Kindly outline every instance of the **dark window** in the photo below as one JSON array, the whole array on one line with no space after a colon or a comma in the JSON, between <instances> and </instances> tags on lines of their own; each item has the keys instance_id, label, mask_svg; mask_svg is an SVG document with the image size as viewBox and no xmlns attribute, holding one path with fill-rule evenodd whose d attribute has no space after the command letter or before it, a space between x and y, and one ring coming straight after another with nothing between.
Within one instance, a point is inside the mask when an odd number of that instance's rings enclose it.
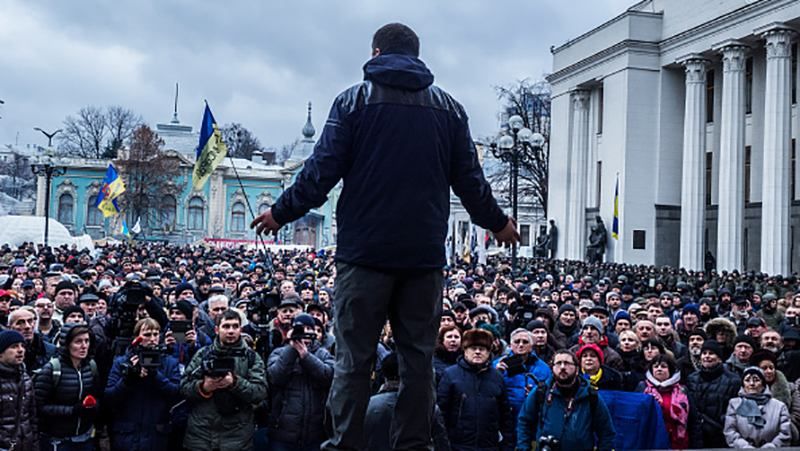
<instances>
[{"instance_id":1,"label":"dark window","mask_svg":"<svg viewBox=\"0 0 800 451\"><path fill-rule=\"evenodd\" d=\"M527 247L525 246L530 246L530 225L524 224L520 226L520 233L521 239L520 246Z\"/></svg>"},{"instance_id":2,"label":"dark window","mask_svg":"<svg viewBox=\"0 0 800 451\"><path fill-rule=\"evenodd\" d=\"M233 204L231 212L231 231L240 232L245 230L245 208L243 202L237 202Z\"/></svg>"},{"instance_id":3,"label":"dark window","mask_svg":"<svg viewBox=\"0 0 800 451\"><path fill-rule=\"evenodd\" d=\"M797 102L797 73L798 51L798 45L796 42L792 47L792 73L791 77L792 91L792 102L793 104Z\"/></svg>"},{"instance_id":4,"label":"dark window","mask_svg":"<svg viewBox=\"0 0 800 451\"><path fill-rule=\"evenodd\" d=\"M102 224L103 219L101 211L95 205L97 201L98 195L93 195L88 198L87 205L87 215L86 226L98 226Z\"/></svg>"},{"instance_id":5,"label":"dark window","mask_svg":"<svg viewBox=\"0 0 800 451\"><path fill-rule=\"evenodd\" d=\"M753 70L753 58L747 58L745 66L745 114L752 114L752 104Z\"/></svg>"},{"instance_id":6,"label":"dark window","mask_svg":"<svg viewBox=\"0 0 800 451\"><path fill-rule=\"evenodd\" d=\"M641 249L641 250L645 249L646 237L646 230L633 230L633 249Z\"/></svg>"},{"instance_id":7,"label":"dark window","mask_svg":"<svg viewBox=\"0 0 800 451\"><path fill-rule=\"evenodd\" d=\"M598 90L598 114L597 131L598 135L603 133L603 120L604 98L604 90L602 86Z\"/></svg>"},{"instance_id":8,"label":"dark window","mask_svg":"<svg viewBox=\"0 0 800 451\"><path fill-rule=\"evenodd\" d=\"M204 203L202 199L198 197L193 197L190 201L188 207L188 216L187 227L191 230L202 230L204 222Z\"/></svg>"},{"instance_id":9,"label":"dark window","mask_svg":"<svg viewBox=\"0 0 800 451\"><path fill-rule=\"evenodd\" d=\"M706 76L706 118L706 122L709 123L713 122L714 118L714 79L715 75L713 70L708 70Z\"/></svg>"},{"instance_id":10,"label":"dark window","mask_svg":"<svg viewBox=\"0 0 800 451\"><path fill-rule=\"evenodd\" d=\"M73 224L73 220L74 200L72 195L64 193L59 197L58 208L58 212L57 216L59 221L63 224Z\"/></svg>"},{"instance_id":11,"label":"dark window","mask_svg":"<svg viewBox=\"0 0 800 451\"><path fill-rule=\"evenodd\" d=\"M745 149L744 176L745 204L749 203L751 198L751 146L746 146Z\"/></svg>"},{"instance_id":12,"label":"dark window","mask_svg":"<svg viewBox=\"0 0 800 451\"><path fill-rule=\"evenodd\" d=\"M170 227L174 226L176 219L176 214L177 204L176 199L173 195L168 195L163 198L161 207L163 224L164 227Z\"/></svg>"},{"instance_id":13,"label":"dark window","mask_svg":"<svg viewBox=\"0 0 800 451\"><path fill-rule=\"evenodd\" d=\"M597 176L596 195L597 199L595 204L598 208L600 206L602 195L602 161L597 161Z\"/></svg>"},{"instance_id":14,"label":"dark window","mask_svg":"<svg viewBox=\"0 0 800 451\"><path fill-rule=\"evenodd\" d=\"M711 205L712 197L712 176L713 152L707 152L706 155L705 180L705 195L706 197L705 202L706 206Z\"/></svg>"}]
</instances>

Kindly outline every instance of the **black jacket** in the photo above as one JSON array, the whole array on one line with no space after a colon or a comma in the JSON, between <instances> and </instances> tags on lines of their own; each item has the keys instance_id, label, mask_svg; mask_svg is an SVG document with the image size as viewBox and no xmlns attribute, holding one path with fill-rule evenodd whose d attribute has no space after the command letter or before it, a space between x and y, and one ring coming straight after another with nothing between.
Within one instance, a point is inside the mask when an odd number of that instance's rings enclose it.
<instances>
[{"instance_id":1,"label":"black jacket","mask_svg":"<svg viewBox=\"0 0 800 451\"><path fill-rule=\"evenodd\" d=\"M344 183L337 207L337 261L371 267L391 269L438 269L445 265L445 242L450 203L450 188L458 196L476 224L485 229L497 232L505 226L507 218L497 204L482 171L470 134L466 112L449 94L432 84L434 77L420 59L400 54L381 54L364 65L364 81L346 90L336 98L313 154L305 163L294 184L281 195L272 208L274 219L281 224L292 222L326 201L328 192L343 178Z\"/></svg>"},{"instance_id":2,"label":"black jacket","mask_svg":"<svg viewBox=\"0 0 800 451\"><path fill-rule=\"evenodd\" d=\"M40 372L35 375L34 383L39 417L39 428L41 433L57 438L72 437L86 433L92 426L93 418L84 416L75 415L75 406L83 402L87 395L93 395L96 399L103 389L97 386L94 375L88 360L82 361L79 371L74 368L70 359L62 353L60 358L61 375L57 386L54 385L53 364L49 362L43 366Z\"/></svg>"},{"instance_id":3,"label":"black jacket","mask_svg":"<svg viewBox=\"0 0 800 451\"><path fill-rule=\"evenodd\" d=\"M326 400L333 377L334 357L315 341L306 357L302 359L294 348L287 344L273 351L268 360L267 375L272 398L268 426L271 439L303 447L320 443L326 439L325 430L323 424Z\"/></svg>"},{"instance_id":4,"label":"black jacket","mask_svg":"<svg viewBox=\"0 0 800 451\"><path fill-rule=\"evenodd\" d=\"M11 443L16 442L15 450L24 451L38 451L39 447L37 427L36 406L33 383L30 377L24 370L22 366L12 366L0 363L0 448L5 449L11 447Z\"/></svg>"},{"instance_id":5,"label":"black jacket","mask_svg":"<svg viewBox=\"0 0 800 451\"><path fill-rule=\"evenodd\" d=\"M502 444L502 449L513 449L512 422L502 375L490 364L477 368L467 363L463 357L458 359L458 364L450 367L445 371L437 389L437 402L444 418L451 446L454 451L472 451L495 450L500 449L498 431L508 440Z\"/></svg>"},{"instance_id":6,"label":"black jacket","mask_svg":"<svg viewBox=\"0 0 800 451\"><path fill-rule=\"evenodd\" d=\"M390 432L391 424L398 396L399 382L395 381L385 382L379 392L371 397L368 405L364 428L367 434L367 448L371 451L392 451ZM444 423L440 409L434 403L434 410L432 419L431 430L434 446L434 451L449 451L450 447Z\"/></svg>"},{"instance_id":7,"label":"black jacket","mask_svg":"<svg viewBox=\"0 0 800 451\"><path fill-rule=\"evenodd\" d=\"M724 368L724 363L709 371L702 369L691 374L688 379L687 387L691 407L696 410L698 421L693 422L690 426L690 447L695 448L723 448L727 447L723 432L725 417L729 400L737 396L741 386L740 377Z\"/></svg>"}]
</instances>

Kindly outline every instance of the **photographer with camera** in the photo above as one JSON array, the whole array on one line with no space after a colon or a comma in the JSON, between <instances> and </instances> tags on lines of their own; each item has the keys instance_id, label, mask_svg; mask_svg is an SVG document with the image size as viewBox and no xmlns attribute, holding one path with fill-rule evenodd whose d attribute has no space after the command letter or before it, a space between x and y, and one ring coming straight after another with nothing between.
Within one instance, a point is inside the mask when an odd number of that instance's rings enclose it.
<instances>
[{"instance_id":1,"label":"photographer with camera","mask_svg":"<svg viewBox=\"0 0 800 451\"><path fill-rule=\"evenodd\" d=\"M616 433L609 410L604 402L586 380L578 375L579 361L571 351L560 350L555 353L552 368L553 375L546 383L538 384L527 397L521 409L517 425L517 451L546 450L589 450L608 451L613 448Z\"/></svg>"},{"instance_id":2,"label":"photographer with camera","mask_svg":"<svg viewBox=\"0 0 800 451\"><path fill-rule=\"evenodd\" d=\"M292 328L288 335L288 343L277 349L270 355L267 367L267 375L271 390L272 404L269 421L269 443L272 451L308 451L317 450L326 438L323 422L326 400L333 376L334 357L316 340L315 323L314 318L302 312L293 319Z\"/></svg>"},{"instance_id":3,"label":"photographer with camera","mask_svg":"<svg viewBox=\"0 0 800 451\"><path fill-rule=\"evenodd\" d=\"M264 363L258 354L247 347L241 337L241 317L236 311L225 311L218 319L216 339L213 344L197 352L186 369L181 382L181 393L193 406L189 417L184 447L193 451L240 451L252 448L254 429L254 407L267 397L267 389Z\"/></svg>"},{"instance_id":4,"label":"photographer with camera","mask_svg":"<svg viewBox=\"0 0 800 451\"><path fill-rule=\"evenodd\" d=\"M117 357L114 361L105 390L105 399L110 405L113 413L110 428L111 446L114 451L168 451L167 442L169 427L169 411L172 405L178 401L180 379L179 364L175 358L167 354L165 348L159 346L160 326L152 317L137 321L133 331L136 337L124 355Z\"/></svg>"},{"instance_id":5,"label":"photographer with camera","mask_svg":"<svg viewBox=\"0 0 800 451\"><path fill-rule=\"evenodd\" d=\"M494 365L503 377L506 392L511 413L511 420L514 428L516 428L516 422L519 411L528 393L537 383L546 381L551 375L550 367L533 352L533 334L526 329L516 329L511 333L510 348L507 354L495 360Z\"/></svg>"},{"instance_id":6,"label":"photographer with camera","mask_svg":"<svg viewBox=\"0 0 800 451\"><path fill-rule=\"evenodd\" d=\"M213 340L204 333L197 329L195 325L195 319L196 311L193 305L187 300L179 300L169 308L169 323L166 331L164 335L164 342L167 347L169 353L176 358L181 366L188 365L195 353L202 348L211 344Z\"/></svg>"}]
</instances>

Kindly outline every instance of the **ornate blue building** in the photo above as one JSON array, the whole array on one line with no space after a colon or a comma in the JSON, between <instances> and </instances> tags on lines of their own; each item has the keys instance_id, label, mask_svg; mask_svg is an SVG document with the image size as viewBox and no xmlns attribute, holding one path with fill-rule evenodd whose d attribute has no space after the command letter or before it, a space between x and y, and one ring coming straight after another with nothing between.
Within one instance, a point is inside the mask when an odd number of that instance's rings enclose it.
<instances>
[{"instance_id":1,"label":"ornate blue building","mask_svg":"<svg viewBox=\"0 0 800 451\"><path fill-rule=\"evenodd\" d=\"M293 148L290 157L281 165L274 164L272 159L259 152L254 153L252 159L228 158L217 168L203 188L197 191L192 191L191 176L199 136L192 126L180 123L176 110L171 122L157 124L155 132L164 140L165 153L179 160L180 175L175 182L174 194L167 195L158 201L159 215L150 215L159 219L142 220L142 230L136 239L151 240L166 240L177 243L190 243L205 240L221 247L254 241L255 236L248 226L252 218L248 210L248 200L256 215L269 208L286 187L290 185L306 159L313 151L315 130L311 121L311 105L309 104L307 121L302 130L302 137ZM73 235L88 234L94 239L117 236L118 218L105 218L94 205L110 160L71 158L62 158L56 163L66 168L66 174L52 179L50 197L50 215L64 225ZM278 241L283 244L299 244L322 248L336 243L335 207L339 191L338 187L332 191L326 204L282 230ZM46 184L43 176L38 176L36 214L43 217ZM128 227L132 228L137 218L127 217Z\"/></svg>"}]
</instances>

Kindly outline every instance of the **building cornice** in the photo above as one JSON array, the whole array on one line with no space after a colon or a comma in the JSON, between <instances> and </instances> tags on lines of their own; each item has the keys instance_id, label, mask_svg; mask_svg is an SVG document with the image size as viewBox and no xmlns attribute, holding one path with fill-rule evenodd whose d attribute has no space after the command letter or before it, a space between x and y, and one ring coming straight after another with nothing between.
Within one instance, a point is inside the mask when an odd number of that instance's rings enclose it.
<instances>
[{"instance_id":1,"label":"building cornice","mask_svg":"<svg viewBox=\"0 0 800 451\"><path fill-rule=\"evenodd\" d=\"M585 67L598 64L603 62L625 52L635 52L655 55L659 55L659 45L653 42L627 39L583 59L547 76L546 80L552 84L558 83L562 79L569 75L573 75Z\"/></svg>"},{"instance_id":2,"label":"building cornice","mask_svg":"<svg viewBox=\"0 0 800 451\"><path fill-rule=\"evenodd\" d=\"M628 17L634 16L645 17L662 17L663 13L659 12L655 13L654 12L636 11L630 9L595 28L575 38L569 40L565 43L556 47L551 47L551 54L555 54L571 46L576 43L581 41L606 28Z\"/></svg>"}]
</instances>

